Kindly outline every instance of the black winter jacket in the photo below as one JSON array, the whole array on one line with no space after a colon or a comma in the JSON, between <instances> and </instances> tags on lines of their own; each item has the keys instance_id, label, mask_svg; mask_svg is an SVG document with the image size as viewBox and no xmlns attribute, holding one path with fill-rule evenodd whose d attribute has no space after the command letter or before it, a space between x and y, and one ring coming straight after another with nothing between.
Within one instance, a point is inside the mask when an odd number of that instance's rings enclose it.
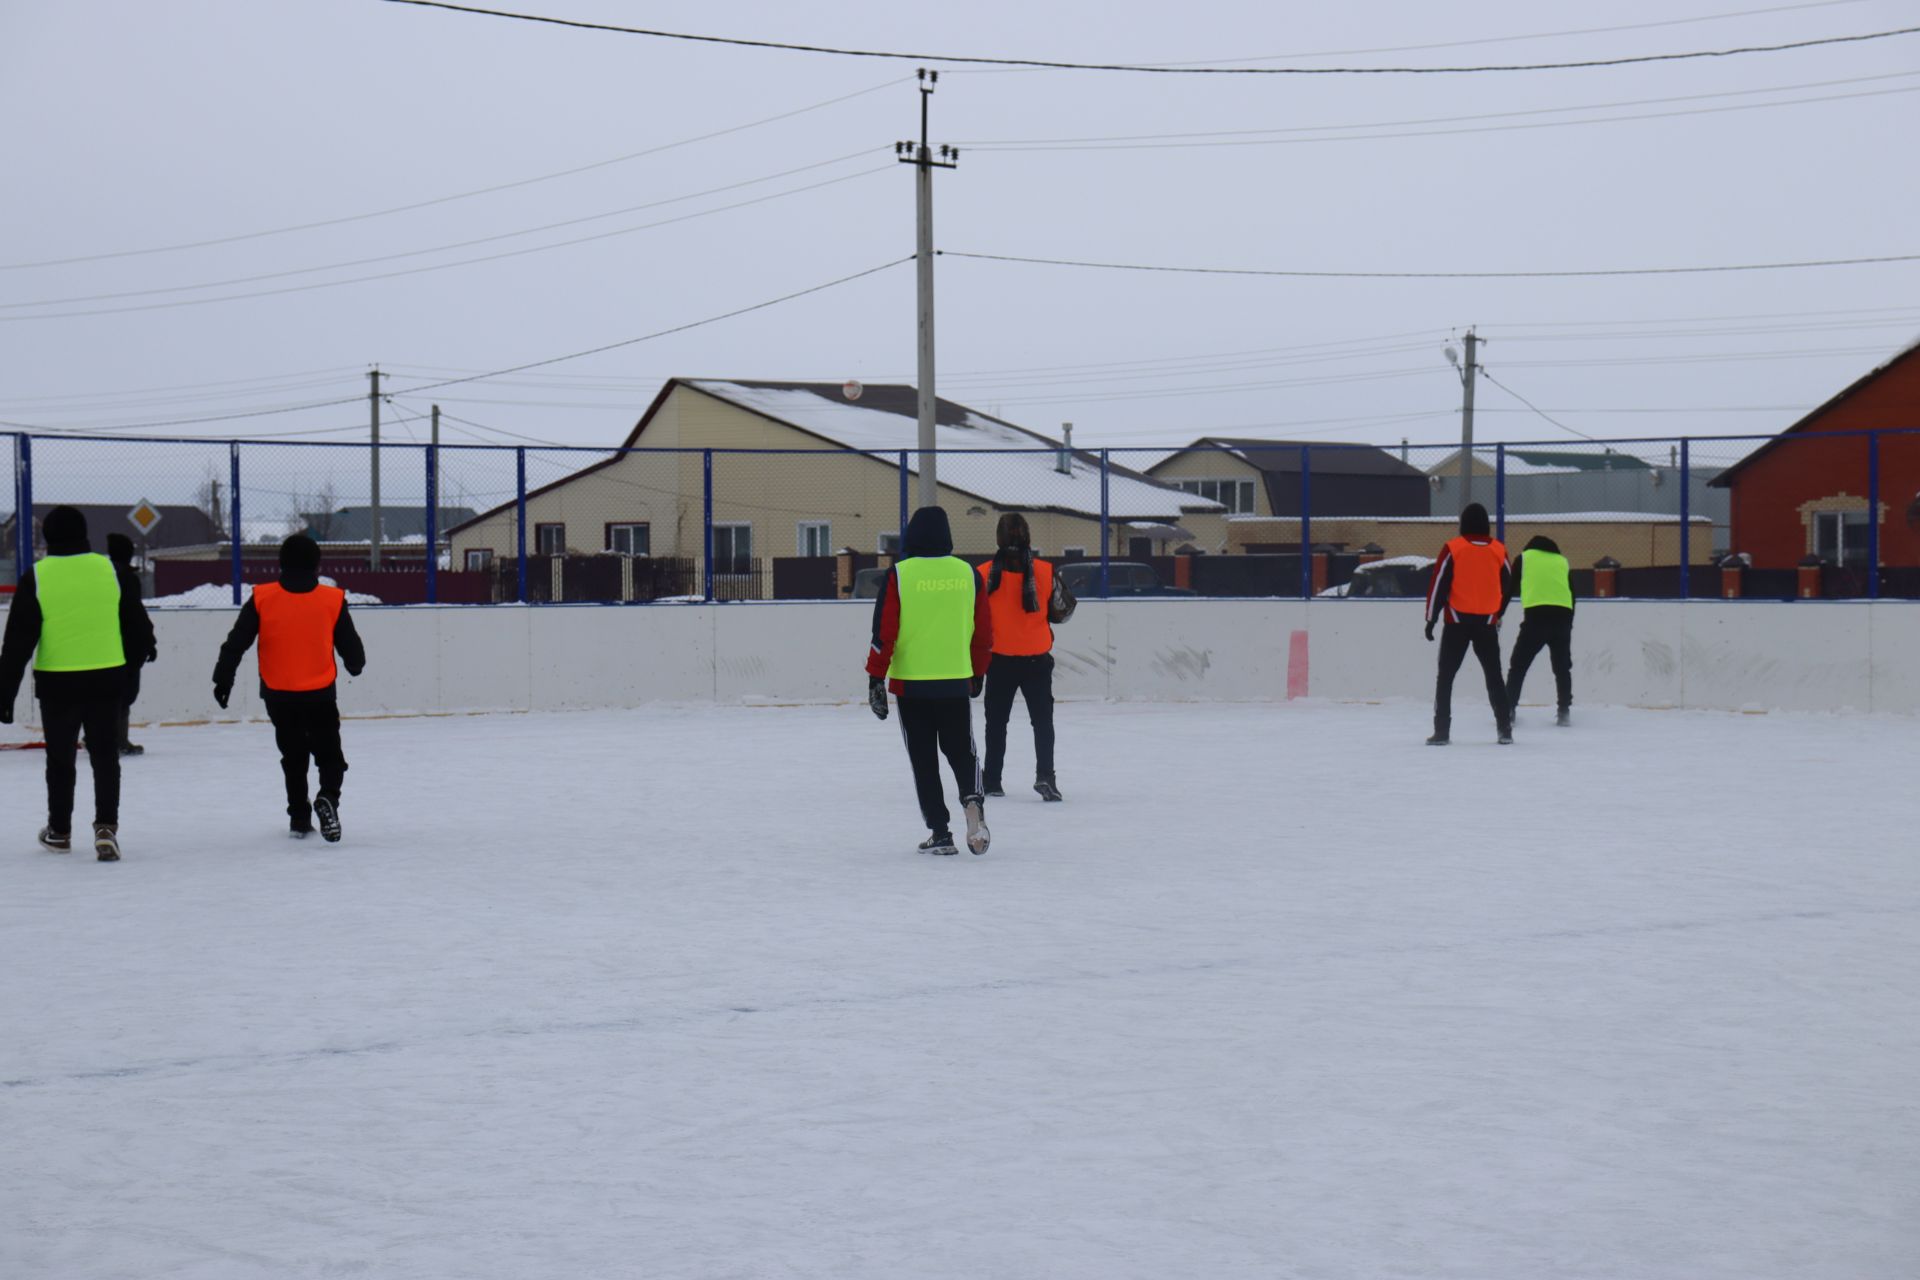
<instances>
[{"instance_id":1,"label":"black winter jacket","mask_svg":"<svg viewBox=\"0 0 1920 1280\"><path fill-rule=\"evenodd\" d=\"M251 595L244 605L220 651L213 678L216 690L231 690L240 662L259 635L259 616ZM364 647L351 618L348 606L344 600L334 630L333 645L349 675L358 677L365 665ZM283 704L333 701L337 697L335 684L308 691L284 691L272 689L262 680L260 690L262 699L268 703ZM300 594L311 593L319 584L317 574L283 570L277 580L286 591Z\"/></svg>"}]
</instances>

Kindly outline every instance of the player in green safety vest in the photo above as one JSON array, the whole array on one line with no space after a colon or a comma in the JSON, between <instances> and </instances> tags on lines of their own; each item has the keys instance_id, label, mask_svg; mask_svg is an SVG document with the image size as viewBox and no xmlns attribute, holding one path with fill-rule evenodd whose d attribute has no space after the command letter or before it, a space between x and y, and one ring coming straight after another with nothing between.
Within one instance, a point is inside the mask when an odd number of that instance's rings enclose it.
<instances>
[{"instance_id":1,"label":"player in green safety vest","mask_svg":"<svg viewBox=\"0 0 1920 1280\"><path fill-rule=\"evenodd\" d=\"M957 854L938 761L944 755L957 783L966 821L968 846L974 854L986 853L991 836L984 820L984 788L971 728L970 699L980 695L992 653L992 623L987 594L973 565L954 556L950 523L944 509L930 505L913 513L905 533L902 559L887 573L876 601L867 664L870 709L882 721L889 717L888 692L894 693L920 806L930 834L919 850L935 854Z\"/></svg>"},{"instance_id":2,"label":"player in green safety vest","mask_svg":"<svg viewBox=\"0 0 1920 1280\"><path fill-rule=\"evenodd\" d=\"M120 712L125 700L128 655L148 656L155 645L151 623L137 595L124 593L109 558L91 552L84 514L68 505L50 510L41 525L48 554L21 576L0 642L0 723L13 723L16 696L31 657L46 743L47 824L39 834L40 844L59 853L70 850L79 739L83 730L94 781L94 847L99 861L119 861Z\"/></svg>"},{"instance_id":3,"label":"player in green safety vest","mask_svg":"<svg viewBox=\"0 0 1920 1280\"><path fill-rule=\"evenodd\" d=\"M1575 606L1568 561L1551 538L1541 535L1533 537L1513 563L1513 576L1523 609L1523 622L1511 653L1507 683L1508 704L1516 710L1528 668L1543 647L1548 651L1556 685L1557 701L1556 725L1569 726L1572 697L1571 637Z\"/></svg>"}]
</instances>

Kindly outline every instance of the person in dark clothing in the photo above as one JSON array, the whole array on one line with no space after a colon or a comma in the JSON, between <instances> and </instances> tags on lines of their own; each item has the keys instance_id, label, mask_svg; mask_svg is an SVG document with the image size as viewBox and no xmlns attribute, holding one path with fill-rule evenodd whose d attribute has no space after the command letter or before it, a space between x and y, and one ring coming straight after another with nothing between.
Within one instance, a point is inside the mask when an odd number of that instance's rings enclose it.
<instances>
[{"instance_id":1,"label":"person in dark clothing","mask_svg":"<svg viewBox=\"0 0 1920 1280\"><path fill-rule=\"evenodd\" d=\"M1070 613L1070 596L1052 564L1033 555L1030 528L1024 516L1010 511L999 518L996 530L997 551L992 561L980 566L993 623L993 655L987 674L984 700L986 719L985 789L988 796L1004 795L1002 779L1010 720L1015 697L1024 697L1034 736L1036 764L1035 791L1049 803L1063 800L1055 778L1052 620Z\"/></svg>"},{"instance_id":2,"label":"person in dark clothing","mask_svg":"<svg viewBox=\"0 0 1920 1280\"><path fill-rule=\"evenodd\" d=\"M360 675L365 665L364 649L348 611L344 590L319 583L320 550L314 539L300 533L285 540L280 549L281 571L277 583L260 585L243 607L220 652L214 675L214 695L221 708L227 708L239 662L258 639L261 691L281 754L291 835L300 839L310 834L317 816L323 838L334 843L342 837L338 809L347 763L342 750L336 688L336 650L350 677ZM318 766L318 797L309 802L308 761Z\"/></svg>"},{"instance_id":3,"label":"person in dark clothing","mask_svg":"<svg viewBox=\"0 0 1920 1280\"><path fill-rule=\"evenodd\" d=\"M902 732L924 818L931 834L918 848L931 854L957 853L939 771L939 757L944 753L958 786L967 825L967 844L974 854L986 853L991 837L985 822L983 785L971 729L970 698L980 696L991 657L993 630L986 594L972 565L952 555L951 525L943 508L932 506L915 511L906 530L902 560L887 572L875 606L867 664L870 709L881 720L888 718L888 691L896 695Z\"/></svg>"},{"instance_id":4,"label":"person in dark clothing","mask_svg":"<svg viewBox=\"0 0 1920 1280\"><path fill-rule=\"evenodd\" d=\"M1542 648L1548 651L1556 685L1556 724L1564 728L1571 724L1572 680L1571 639L1575 608L1568 561L1551 538L1541 535L1533 537L1513 563L1514 592L1522 602L1523 621L1510 657L1506 688L1509 707L1517 709L1527 670Z\"/></svg>"},{"instance_id":5,"label":"person in dark clothing","mask_svg":"<svg viewBox=\"0 0 1920 1280\"><path fill-rule=\"evenodd\" d=\"M39 835L40 844L59 853L70 850L79 739L84 731L94 784L94 847L99 861L118 861L120 781L117 732L129 657L151 652L154 631L137 594L123 592L109 560L91 552L85 517L71 506L58 506L46 515L42 528L48 554L20 578L0 645L0 723L12 723L17 692L31 656L45 736L48 822Z\"/></svg>"},{"instance_id":6,"label":"person in dark clothing","mask_svg":"<svg viewBox=\"0 0 1920 1280\"><path fill-rule=\"evenodd\" d=\"M1425 637L1432 642L1435 628L1444 619L1437 679L1433 734L1427 741L1430 746L1450 743L1451 700L1454 678L1470 648L1483 670L1500 743L1511 743L1511 712L1500 670L1498 628L1512 596L1511 575L1503 545L1492 537L1489 516L1482 504L1470 503L1461 514L1458 536L1448 542L1434 567L1426 603Z\"/></svg>"},{"instance_id":7,"label":"person in dark clothing","mask_svg":"<svg viewBox=\"0 0 1920 1280\"><path fill-rule=\"evenodd\" d=\"M157 661L157 646L152 646L144 653L127 655L125 700L120 714L117 747L122 756L143 754L144 747L130 741L130 710L139 695L143 665ZM112 561L123 597L142 598L141 575L133 568L134 544L129 537L117 532L106 535L107 556Z\"/></svg>"}]
</instances>

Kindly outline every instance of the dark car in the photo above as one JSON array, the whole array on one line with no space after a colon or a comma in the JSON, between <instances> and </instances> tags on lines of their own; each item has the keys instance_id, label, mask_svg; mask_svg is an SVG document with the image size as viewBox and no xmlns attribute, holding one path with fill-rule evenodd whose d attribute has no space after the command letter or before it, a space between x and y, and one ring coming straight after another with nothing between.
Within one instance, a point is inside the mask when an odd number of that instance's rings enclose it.
<instances>
[{"instance_id":1,"label":"dark car","mask_svg":"<svg viewBox=\"0 0 1920 1280\"><path fill-rule=\"evenodd\" d=\"M1133 596L1195 596L1194 590L1164 585L1151 565L1128 561L1110 561L1108 565L1108 595L1112 597ZM1058 566L1057 571L1074 596L1080 598L1100 598L1100 561L1084 560Z\"/></svg>"},{"instance_id":2,"label":"dark car","mask_svg":"<svg viewBox=\"0 0 1920 1280\"><path fill-rule=\"evenodd\" d=\"M1368 563L1357 568L1349 582L1321 592L1321 596L1354 598L1367 597L1396 598L1425 597L1435 562L1427 556L1410 555Z\"/></svg>"}]
</instances>

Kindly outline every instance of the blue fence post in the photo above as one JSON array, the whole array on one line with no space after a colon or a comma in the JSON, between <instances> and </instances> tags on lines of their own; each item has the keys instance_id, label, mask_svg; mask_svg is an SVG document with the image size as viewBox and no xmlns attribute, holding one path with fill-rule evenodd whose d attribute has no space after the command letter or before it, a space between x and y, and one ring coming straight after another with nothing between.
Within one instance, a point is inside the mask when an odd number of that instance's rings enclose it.
<instances>
[{"instance_id":1,"label":"blue fence post","mask_svg":"<svg viewBox=\"0 0 1920 1280\"><path fill-rule=\"evenodd\" d=\"M715 600L714 559L714 506L713 451L709 448L703 452L703 532L704 598L709 604Z\"/></svg>"},{"instance_id":2,"label":"blue fence post","mask_svg":"<svg viewBox=\"0 0 1920 1280\"><path fill-rule=\"evenodd\" d=\"M1111 541L1110 527L1110 452L1103 448L1100 453L1100 518L1099 522L1101 543L1099 581L1099 595L1103 600L1110 596Z\"/></svg>"},{"instance_id":3,"label":"blue fence post","mask_svg":"<svg viewBox=\"0 0 1920 1280\"><path fill-rule=\"evenodd\" d=\"M1880 432L1876 430L1868 435L1868 535L1867 554L1868 558L1867 591L1869 600L1880 598Z\"/></svg>"},{"instance_id":4,"label":"blue fence post","mask_svg":"<svg viewBox=\"0 0 1920 1280\"><path fill-rule=\"evenodd\" d=\"M1300 451L1300 541L1301 553L1300 576L1300 592L1302 599L1311 599L1312 593L1311 494L1311 451L1309 446L1301 446Z\"/></svg>"},{"instance_id":5,"label":"blue fence post","mask_svg":"<svg viewBox=\"0 0 1920 1280\"><path fill-rule=\"evenodd\" d=\"M34 536L32 482L31 436L22 432L17 438L16 490L17 496L16 533L16 577L29 569L33 562Z\"/></svg>"},{"instance_id":6,"label":"blue fence post","mask_svg":"<svg viewBox=\"0 0 1920 1280\"><path fill-rule=\"evenodd\" d=\"M899 455L898 479L899 483L899 542L896 550L903 552L907 527L910 519L909 500L909 452L901 451Z\"/></svg>"},{"instance_id":7,"label":"blue fence post","mask_svg":"<svg viewBox=\"0 0 1920 1280\"><path fill-rule=\"evenodd\" d=\"M230 442L230 474L229 531L231 554L231 598L234 605L239 606L242 602L243 558L243 541L240 445L238 441Z\"/></svg>"},{"instance_id":8,"label":"blue fence post","mask_svg":"<svg viewBox=\"0 0 1920 1280\"><path fill-rule=\"evenodd\" d=\"M438 445L429 443L425 451L426 533L426 603L437 603L438 533Z\"/></svg>"},{"instance_id":9,"label":"blue fence post","mask_svg":"<svg viewBox=\"0 0 1920 1280\"><path fill-rule=\"evenodd\" d=\"M1506 475L1505 464L1505 444L1496 442L1496 539L1504 544L1506 539L1505 520Z\"/></svg>"},{"instance_id":10,"label":"blue fence post","mask_svg":"<svg viewBox=\"0 0 1920 1280\"><path fill-rule=\"evenodd\" d=\"M1679 515L1680 519L1678 588L1680 600L1691 599L1690 576L1691 538L1690 439L1682 438L1679 443Z\"/></svg>"},{"instance_id":11,"label":"blue fence post","mask_svg":"<svg viewBox=\"0 0 1920 1280\"><path fill-rule=\"evenodd\" d=\"M525 604L528 599L527 566L527 507L526 452L525 447L516 447L516 572L517 576L516 601Z\"/></svg>"}]
</instances>

